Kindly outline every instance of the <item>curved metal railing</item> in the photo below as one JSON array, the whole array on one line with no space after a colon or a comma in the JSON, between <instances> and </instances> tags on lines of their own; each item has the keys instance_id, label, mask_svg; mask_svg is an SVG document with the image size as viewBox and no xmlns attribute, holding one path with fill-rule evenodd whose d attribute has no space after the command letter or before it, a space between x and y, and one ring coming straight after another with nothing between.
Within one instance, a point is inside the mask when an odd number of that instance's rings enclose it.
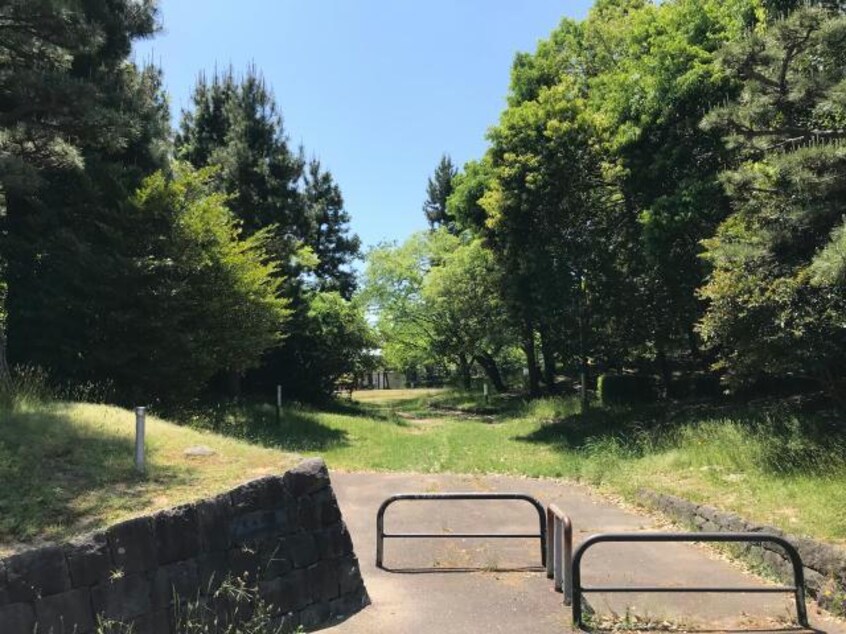
<instances>
[{"instance_id":1,"label":"curved metal railing","mask_svg":"<svg viewBox=\"0 0 846 634\"><path fill-rule=\"evenodd\" d=\"M377 513L377 529L376 566L383 569L384 539L456 538L535 538L540 540L541 565L545 567L547 560L547 539L545 510L541 503L535 498L527 494L515 493L460 492L451 492L447 493L404 493L393 495L385 500L380 506ZM384 521L385 513L389 506L400 501L422 501L425 500L445 500L449 501L464 500L515 500L528 502L534 507L538 514L539 522L539 533L503 533L386 533L384 529Z\"/></svg>"},{"instance_id":2,"label":"curved metal railing","mask_svg":"<svg viewBox=\"0 0 846 634\"><path fill-rule=\"evenodd\" d=\"M798 622L803 627L809 627L805 602L804 573L801 558L795 547L785 539L779 536L765 533L734 533L710 532L692 533L632 532L630 533L607 533L594 535L585 540L575 551L572 564L572 607L573 621L577 626L582 627L582 594L586 592L598 593L661 592L671 593L688 592L747 593L794 593ZM597 586L583 587L581 583L581 561L587 551L596 544L605 542L739 542L754 543L767 542L781 545L793 565L794 586L735 587L727 587L713 586L709 587Z\"/></svg>"}]
</instances>

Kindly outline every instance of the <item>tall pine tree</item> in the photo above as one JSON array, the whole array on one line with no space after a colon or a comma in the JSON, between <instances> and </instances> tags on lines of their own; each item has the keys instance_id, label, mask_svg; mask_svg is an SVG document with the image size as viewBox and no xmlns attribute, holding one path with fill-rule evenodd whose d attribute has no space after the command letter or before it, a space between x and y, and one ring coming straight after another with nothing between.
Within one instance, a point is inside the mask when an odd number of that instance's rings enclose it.
<instances>
[{"instance_id":1,"label":"tall pine tree","mask_svg":"<svg viewBox=\"0 0 846 634\"><path fill-rule=\"evenodd\" d=\"M327 385L319 375L322 367L315 355L323 343L315 340L321 331L313 322L315 313L312 303L320 293L336 291L347 301L355 289L355 277L350 267L353 260L359 256L360 241L349 229L350 216L345 209L340 189L329 172L324 170L317 160L305 161L302 150L296 153L290 149L282 121L271 92L255 67L250 67L240 79L230 69L211 78L200 77L194 92L192 110L183 113L181 128L176 141L178 155L198 167L212 166L217 169L219 187L229 195L231 209L242 221L247 234L268 228L271 235L271 252L278 264L279 274L285 277L283 292L290 302L293 313L280 348L265 355L262 367L249 373L247 383L249 389L265 389L282 381L289 396L315 398ZM322 308L336 306L334 302L323 302Z\"/></svg>"},{"instance_id":2,"label":"tall pine tree","mask_svg":"<svg viewBox=\"0 0 846 634\"><path fill-rule=\"evenodd\" d=\"M106 289L101 285L116 247L113 235L120 225L122 206L146 174L163 165L167 152L168 118L157 69L140 70L127 61L133 40L151 35L156 29L156 10L152 1L117 0L107 3L82 3L65 0L6 1L0 8L3 30L0 47L0 185L5 213L2 218L2 254L8 287L7 326L10 361L62 366L71 374L79 374L99 336L96 309L90 306L91 293L114 294L117 288ZM43 343L46 356L37 355L32 346ZM0 337L0 358L4 356L6 337Z\"/></svg>"},{"instance_id":3,"label":"tall pine tree","mask_svg":"<svg viewBox=\"0 0 846 634\"><path fill-rule=\"evenodd\" d=\"M454 220L447 206L447 201L453 190L453 180L457 174L457 170L448 154L443 154L432 176L428 179L427 188L427 197L423 205L423 211L430 227L434 229L443 226L449 229L454 229Z\"/></svg>"},{"instance_id":4,"label":"tall pine tree","mask_svg":"<svg viewBox=\"0 0 846 634\"><path fill-rule=\"evenodd\" d=\"M719 366L738 382L765 374L811 376L842 400L846 383L846 206L846 94L843 89L846 78L846 18L838 12L806 7L775 23L767 32L750 34L724 52L724 66L744 82L739 98L712 112L704 124L723 133L742 158L737 168L723 173L723 180L732 203L732 213L721 225L715 237L706 241L706 256L715 268L702 294L710 303L701 325L706 341L719 354Z\"/></svg>"}]
</instances>

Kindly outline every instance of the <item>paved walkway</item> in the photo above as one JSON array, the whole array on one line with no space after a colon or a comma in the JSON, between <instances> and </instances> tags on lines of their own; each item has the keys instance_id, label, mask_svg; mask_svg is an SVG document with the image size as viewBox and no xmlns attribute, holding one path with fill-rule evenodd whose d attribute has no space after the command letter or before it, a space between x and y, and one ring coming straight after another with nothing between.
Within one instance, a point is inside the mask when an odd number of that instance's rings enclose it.
<instances>
[{"instance_id":1,"label":"paved walkway","mask_svg":"<svg viewBox=\"0 0 846 634\"><path fill-rule=\"evenodd\" d=\"M540 567L538 540L488 540L472 539L386 540L384 561L387 571L375 568L375 514L381 502L394 492L511 491L530 493L545 505L555 501L573 519L576 543L594 532L656 530L653 520L623 509L589 492L586 488L554 481L490 476L483 477L417 474L332 473L333 484L355 545L373 605L330 630L334 634L415 634L514 633L549 634L570 631L570 612ZM795 611L791 595L719 594L595 594L587 597L601 624L631 613L686 630L728 631L732 630L801 631L793 627ZM686 544L599 544L584 558L584 584L725 585L761 585L759 581L700 547ZM479 501L473 502L440 502L399 502L386 513L386 530L414 532L537 532L537 513L525 502ZM846 633L846 627L814 613L811 607L811 619L818 631Z\"/></svg>"}]
</instances>

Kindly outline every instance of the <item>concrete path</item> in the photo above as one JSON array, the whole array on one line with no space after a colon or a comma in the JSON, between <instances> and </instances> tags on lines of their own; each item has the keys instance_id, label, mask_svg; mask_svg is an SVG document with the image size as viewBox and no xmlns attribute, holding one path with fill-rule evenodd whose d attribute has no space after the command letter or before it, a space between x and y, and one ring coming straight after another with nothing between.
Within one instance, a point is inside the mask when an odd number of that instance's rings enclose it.
<instances>
[{"instance_id":1,"label":"concrete path","mask_svg":"<svg viewBox=\"0 0 846 634\"><path fill-rule=\"evenodd\" d=\"M571 614L541 568L538 540L471 539L385 540L385 571L375 568L375 514L382 500L398 492L501 491L525 492L536 497L545 505L555 501L574 522L576 544L594 532L656 530L654 522L590 493L585 487L555 481L492 476L485 477L417 474L332 473L332 481L353 540L373 605L331 629L333 634L372 634L557 633L570 631ZM794 628L795 610L791 595L719 594L594 594L587 596L600 624L606 626L630 613L681 630L801 631ZM698 546L682 544L599 544L586 555L583 564L584 584L757 586L763 583ZM386 513L387 532L537 532L537 513L526 501L420 502L398 502ZM846 633L842 624L822 617L809 605L812 621L819 631Z\"/></svg>"}]
</instances>

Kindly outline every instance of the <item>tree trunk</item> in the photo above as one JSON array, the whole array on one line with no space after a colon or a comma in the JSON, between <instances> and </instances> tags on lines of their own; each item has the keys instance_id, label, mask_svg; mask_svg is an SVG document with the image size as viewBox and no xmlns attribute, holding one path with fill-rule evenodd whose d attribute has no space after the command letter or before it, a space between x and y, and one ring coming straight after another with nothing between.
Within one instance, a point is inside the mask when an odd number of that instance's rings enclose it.
<instances>
[{"instance_id":1,"label":"tree trunk","mask_svg":"<svg viewBox=\"0 0 846 634\"><path fill-rule=\"evenodd\" d=\"M550 393L555 393L556 389L555 382L555 355L548 326L544 326L540 328L541 345L541 349L543 360L543 380L547 387Z\"/></svg>"},{"instance_id":2,"label":"tree trunk","mask_svg":"<svg viewBox=\"0 0 846 634\"><path fill-rule=\"evenodd\" d=\"M11 390L11 375L6 354L6 336L5 331L2 325L0 325L0 393Z\"/></svg>"},{"instance_id":3,"label":"tree trunk","mask_svg":"<svg viewBox=\"0 0 846 634\"><path fill-rule=\"evenodd\" d=\"M577 306L578 322L579 344L580 372L580 395L581 413L586 414L589 407L589 400L587 391L588 373L589 366L585 341L585 302L582 296L584 289L584 279L582 276L582 288L578 294L578 302Z\"/></svg>"},{"instance_id":4,"label":"tree trunk","mask_svg":"<svg viewBox=\"0 0 846 634\"><path fill-rule=\"evenodd\" d=\"M471 383L470 364L465 354L458 355L460 378L461 376L461 382L463 389L469 391L472 387Z\"/></svg>"},{"instance_id":5,"label":"tree trunk","mask_svg":"<svg viewBox=\"0 0 846 634\"><path fill-rule=\"evenodd\" d=\"M493 385L494 389L498 392L503 394L507 389L501 377L501 375L495 360L489 353L482 353L474 357L474 359L483 369Z\"/></svg>"},{"instance_id":6,"label":"tree trunk","mask_svg":"<svg viewBox=\"0 0 846 634\"><path fill-rule=\"evenodd\" d=\"M524 326L521 346L526 357L528 371L529 387L529 396L536 397L540 395L540 375L537 363L534 339L534 331L530 324Z\"/></svg>"}]
</instances>

